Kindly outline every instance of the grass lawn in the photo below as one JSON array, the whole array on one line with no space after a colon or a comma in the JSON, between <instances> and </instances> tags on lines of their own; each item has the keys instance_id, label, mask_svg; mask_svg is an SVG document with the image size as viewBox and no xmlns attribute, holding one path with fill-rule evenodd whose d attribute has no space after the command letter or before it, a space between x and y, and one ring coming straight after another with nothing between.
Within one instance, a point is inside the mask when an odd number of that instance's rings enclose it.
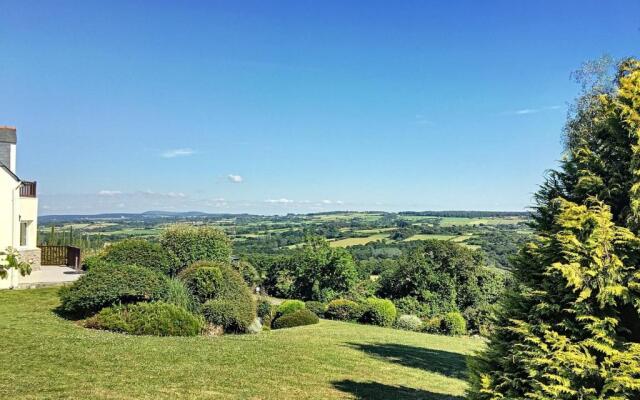
<instances>
[{"instance_id":1,"label":"grass lawn","mask_svg":"<svg viewBox=\"0 0 640 400\"><path fill-rule=\"evenodd\" d=\"M52 311L58 304L56 289L44 289L0 292L0 336L3 340L0 355L0 398L15 399L81 399L92 398L115 399L312 399L350 398L355 399L461 399L465 388L465 355L482 347L482 339L453 338L324 320L317 325L246 335L215 337L175 338L136 337L85 329L57 316Z\"/></svg>"}]
</instances>

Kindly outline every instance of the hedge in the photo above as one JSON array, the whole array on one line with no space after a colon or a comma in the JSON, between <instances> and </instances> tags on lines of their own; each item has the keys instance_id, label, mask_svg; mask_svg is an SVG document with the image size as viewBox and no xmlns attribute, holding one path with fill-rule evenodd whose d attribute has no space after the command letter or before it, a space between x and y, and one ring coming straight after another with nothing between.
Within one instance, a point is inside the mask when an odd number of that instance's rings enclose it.
<instances>
[{"instance_id":1,"label":"hedge","mask_svg":"<svg viewBox=\"0 0 640 400\"><path fill-rule=\"evenodd\" d=\"M225 266L219 262L205 261L201 261L193 264L179 273L178 277L198 300L202 303L215 297L221 289L223 277L222 270Z\"/></svg>"},{"instance_id":2,"label":"hedge","mask_svg":"<svg viewBox=\"0 0 640 400\"><path fill-rule=\"evenodd\" d=\"M252 302L246 301L239 301L236 299L214 299L206 302L202 307L202 312L207 322L216 325L222 326L225 332L243 333L247 331L256 318L256 314L255 307Z\"/></svg>"},{"instance_id":3,"label":"hedge","mask_svg":"<svg viewBox=\"0 0 640 400\"><path fill-rule=\"evenodd\" d=\"M145 267L136 266L110 265L108 266L100 266L90 270L82 276L71 286L61 288L59 293L61 302L60 311L79 317L92 314L104 308L117 303L131 303L141 301L164 300L168 295L168 278Z\"/></svg>"},{"instance_id":4,"label":"hedge","mask_svg":"<svg viewBox=\"0 0 640 400\"><path fill-rule=\"evenodd\" d=\"M423 326L423 322L418 316L414 315L400 315L395 323L395 327L399 329L411 331L418 331L422 330Z\"/></svg>"},{"instance_id":5,"label":"hedge","mask_svg":"<svg viewBox=\"0 0 640 400\"><path fill-rule=\"evenodd\" d=\"M363 323L388 327L392 325L395 321L397 313L395 305L390 299L368 298L364 304L365 310L360 320Z\"/></svg>"},{"instance_id":6,"label":"hedge","mask_svg":"<svg viewBox=\"0 0 640 400\"><path fill-rule=\"evenodd\" d=\"M323 317L326 310L327 306L326 304L318 301L309 301L305 302L305 308L311 311L319 317Z\"/></svg>"},{"instance_id":7,"label":"hedge","mask_svg":"<svg viewBox=\"0 0 640 400\"><path fill-rule=\"evenodd\" d=\"M306 309L301 309L292 313L284 315L276 319L273 323L273 329L291 328L291 327L315 324L319 322L319 317L312 312Z\"/></svg>"},{"instance_id":8,"label":"hedge","mask_svg":"<svg viewBox=\"0 0 640 400\"><path fill-rule=\"evenodd\" d=\"M455 336L459 335L463 335L467 333L466 322L463 316L460 312L450 312L443 315L441 323L441 329L442 333Z\"/></svg>"},{"instance_id":9,"label":"hedge","mask_svg":"<svg viewBox=\"0 0 640 400\"><path fill-rule=\"evenodd\" d=\"M176 225L169 228L162 233L160 240L161 246L177 258L177 272L198 261L217 261L226 263L230 261L231 253L231 241L228 237L222 230L212 227L206 226Z\"/></svg>"},{"instance_id":10,"label":"hedge","mask_svg":"<svg viewBox=\"0 0 640 400\"><path fill-rule=\"evenodd\" d=\"M156 302L154 303L141 303L108 307L86 321L85 326L89 328L107 330L135 335L174 336L195 336L201 333L204 327L204 318L194 315L185 309L170 303Z\"/></svg>"},{"instance_id":11,"label":"hedge","mask_svg":"<svg viewBox=\"0 0 640 400\"><path fill-rule=\"evenodd\" d=\"M362 305L353 301L344 299L337 299L332 301L327 305L327 309L325 312L325 317L329 319L348 321L359 321L365 311Z\"/></svg>"},{"instance_id":12,"label":"hedge","mask_svg":"<svg viewBox=\"0 0 640 400\"><path fill-rule=\"evenodd\" d=\"M276 312L277 317L293 313L300 310L305 309L305 302L298 300L286 300L280 304L277 309L277 314Z\"/></svg>"},{"instance_id":13,"label":"hedge","mask_svg":"<svg viewBox=\"0 0 640 400\"><path fill-rule=\"evenodd\" d=\"M126 265L136 265L146 267L166 275L172 275L175 271L177 260L173 257L158 243L152 243L142 239L127 239L114 243L106 248L101 258L108 263Z\"/></svg>"}]
</instances>

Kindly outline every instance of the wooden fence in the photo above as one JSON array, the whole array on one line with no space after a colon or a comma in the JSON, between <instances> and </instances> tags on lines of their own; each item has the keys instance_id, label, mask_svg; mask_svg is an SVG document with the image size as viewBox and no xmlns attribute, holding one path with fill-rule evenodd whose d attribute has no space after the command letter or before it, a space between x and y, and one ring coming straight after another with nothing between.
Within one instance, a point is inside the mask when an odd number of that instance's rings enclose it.
<instances>
[{"instance_id":1,"label":"wooden fence","mask_svg":"<svg viewBox=\"0 0 640 400\"><path fill-rule=\"evenodd\" d=\"M71 246L40 246L41 252L41 265L67 266L79 269L81 265L81 252L80 248Z\"/></svg>"}]
</instances>

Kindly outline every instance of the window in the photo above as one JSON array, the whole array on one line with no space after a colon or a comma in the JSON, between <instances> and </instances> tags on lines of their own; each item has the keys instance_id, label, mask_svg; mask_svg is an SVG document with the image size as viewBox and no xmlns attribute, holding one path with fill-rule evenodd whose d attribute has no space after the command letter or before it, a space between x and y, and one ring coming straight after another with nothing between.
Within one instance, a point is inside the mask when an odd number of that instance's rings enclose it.
<instances>
[{"instance_id":1,"label":"window","mask_svg":"<svg viewBox=\"0 0 640 400\"><path fill-rule=\"evenodd\" d=\"M30 221L21 221L20 224L20 246L27 246L27 234Z\"/></svg>"}]
</instances>

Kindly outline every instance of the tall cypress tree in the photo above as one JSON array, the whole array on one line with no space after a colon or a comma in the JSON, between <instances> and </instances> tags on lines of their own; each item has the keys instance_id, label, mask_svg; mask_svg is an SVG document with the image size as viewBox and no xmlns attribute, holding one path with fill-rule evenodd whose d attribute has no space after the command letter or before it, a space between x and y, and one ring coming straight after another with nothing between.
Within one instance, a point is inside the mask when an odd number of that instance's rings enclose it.
<instances>
[{"instance_id":1,"label":"tall cypress tree","mask_svg":"<svg viewBox=\"0 0 640 400\"><path fill-rule=\"evenodd\" d=\"M566 150L561 169L550 174L536 196L534 224L536 240L522 248L514 262L514 275L518 287L508 294L498 320L499 330L491 339L486 350L471 362L469 398L475 400L502 399L614 399L640 399L640 83L640 60L629 59L619 63L613 85L594 86L581 97L567 125L565 135Z\"/></svg>"}]
</instances>

